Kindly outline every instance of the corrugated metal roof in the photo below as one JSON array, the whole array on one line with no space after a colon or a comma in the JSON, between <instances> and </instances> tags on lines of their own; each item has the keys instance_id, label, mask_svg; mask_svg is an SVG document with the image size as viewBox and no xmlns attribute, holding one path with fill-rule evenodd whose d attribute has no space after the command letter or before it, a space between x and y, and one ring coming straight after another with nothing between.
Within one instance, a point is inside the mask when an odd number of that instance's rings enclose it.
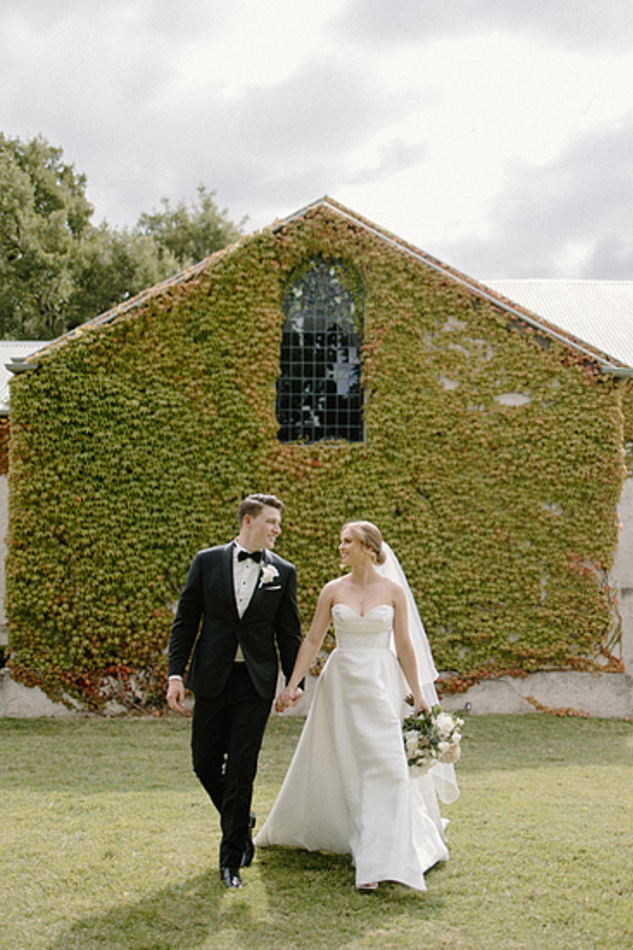
<instances>
[{"instance_id":1,"label":"corrugated metal roof","mask_svg":"<svg viewBox=\"0 0 633 950\"><path fill-rule=\"evenodd\" d=\"M0 416L7 415L9 410L9 399L10 395L9 386L9 382L13 375L6 365L14 357L24 358L34 353L47 344L40 341L0 341Z\"/></svg>"},{"instance_id":2,"label":"corrugated metal roof","mask_svg":"<svg viewBox=\"0 0 633 950\"><path fill-rule=\"evenodd\" d=\"M510 299L613 358L633 367L633 281L505 279L484 281L486 286Z\"/></svg>"}]
</instances>

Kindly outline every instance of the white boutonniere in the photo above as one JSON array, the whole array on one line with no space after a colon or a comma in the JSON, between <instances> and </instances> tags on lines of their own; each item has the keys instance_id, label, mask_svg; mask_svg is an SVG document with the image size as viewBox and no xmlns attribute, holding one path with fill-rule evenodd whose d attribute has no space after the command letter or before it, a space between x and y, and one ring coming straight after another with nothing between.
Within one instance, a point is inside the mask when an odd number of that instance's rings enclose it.
<instances>
[{"instance_id":1,"label":"white boutonniere","mask_svg":"<svg viewBox=\"0 0 633 950\"><path fill-rule=\"evenodd\" d=\"M260 586L272 584L278 577L279 573L274 565L265 563L262 567L261 573Z\"/></svg>"}]
</instances>

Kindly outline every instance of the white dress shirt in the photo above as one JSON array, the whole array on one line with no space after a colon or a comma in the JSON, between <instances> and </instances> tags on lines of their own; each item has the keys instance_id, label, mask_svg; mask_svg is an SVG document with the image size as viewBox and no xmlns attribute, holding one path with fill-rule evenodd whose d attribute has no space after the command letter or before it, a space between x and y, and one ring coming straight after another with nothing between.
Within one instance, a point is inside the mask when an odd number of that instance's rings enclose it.
<instances>
[{"instance_id":1,"label":"white dress shirt","mask_svg":"<svg viewBox=\"0 0 633 950\"><path fill-rule=\"evenodd\" d=\"M235 598L238 615L242 617L248 606L255 590L260 574L261 565L249 558L238 560L239 550L245 550L236 540L233 551L233 582ZM235 662L244 662L244 657L239 643L235 657Z\"/></svg>"}]
</instances>

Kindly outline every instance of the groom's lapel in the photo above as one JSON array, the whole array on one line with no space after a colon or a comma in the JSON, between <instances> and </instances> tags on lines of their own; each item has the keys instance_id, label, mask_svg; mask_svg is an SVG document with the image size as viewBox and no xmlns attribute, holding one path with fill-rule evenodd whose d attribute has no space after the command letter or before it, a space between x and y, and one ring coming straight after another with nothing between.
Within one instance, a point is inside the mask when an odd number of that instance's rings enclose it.
<instances>
[{"instance_id":1,"label":"groom's lapel","mask_svg":"<svg viewBox=\"0 0 633 950\"><path fill-rule=\"evenodd\" d=\"M232 605L233 612L237 618L237 607L235 599L235 593L233 579L233 555L234 541L224 547L222 554L222 582L228 602Z\"/></svg>"}]
</instances>

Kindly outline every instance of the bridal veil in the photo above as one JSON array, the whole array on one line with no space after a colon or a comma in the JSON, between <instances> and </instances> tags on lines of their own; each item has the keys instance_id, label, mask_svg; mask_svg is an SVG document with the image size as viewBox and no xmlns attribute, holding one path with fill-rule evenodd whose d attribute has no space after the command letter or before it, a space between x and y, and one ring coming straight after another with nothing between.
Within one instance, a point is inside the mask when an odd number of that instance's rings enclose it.
<instances>
[{"instance_id":1,"label":"bridal veil","mask_svg":"<svg viewBox=\"0 0 633 950\"><path fill-rule=\"evenodd\" d=\"M420 683L424 697L431 706L439 703L435 683L438 675L420 615L405 574L392 548L383 540L383 549L386 556L385 562L376 568L382 575L400 584L404 589L406 596L409 632L416 656ZM457 799L459 792L454 766L437 763L430 772L438 796L444 803L451 803Z\"/></svg>"}]
</instances>

